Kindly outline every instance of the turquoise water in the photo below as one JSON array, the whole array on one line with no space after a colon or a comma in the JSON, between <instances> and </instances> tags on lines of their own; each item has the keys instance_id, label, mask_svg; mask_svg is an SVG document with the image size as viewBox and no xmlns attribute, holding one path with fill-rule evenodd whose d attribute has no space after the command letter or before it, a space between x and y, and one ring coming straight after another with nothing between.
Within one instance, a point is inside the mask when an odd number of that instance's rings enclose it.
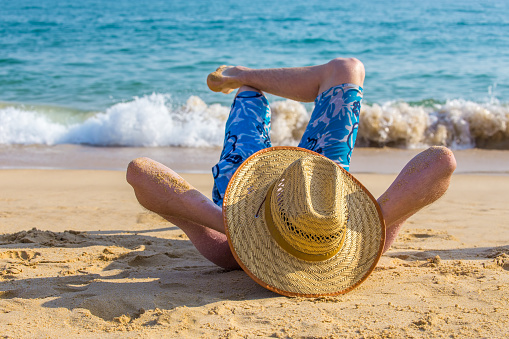
<instances>
[{"instance_id":1,"label":"turquoise water","mask_svg":"<svg viewBox=\"0 0 509 339\"><path fill-rule=\"evenodd\" d=\"M77 143L97 145L206 147L221 145L223 126L232 97L210 92L205 85L205 76L220 64L239 64L256 68L302 66L323 63L337 56L355 56L364 62L367 72L362 125L359 134L360 144L411 147L433 144L444 144L454 147L505 147L509 138L509 2L497 0L483 1L364 1L356 2L283 0L279 1L145 1L136 0L100 1L14 1L0 0L0 144L46 144ZM284 123L288 129L298 129L295 117ZM298 106L302 116L309 114L310 106ZM292 103L284 103L279 111L288 112ZM282 135L282 142L295 142Z\"/></svg>"}]
</instances>

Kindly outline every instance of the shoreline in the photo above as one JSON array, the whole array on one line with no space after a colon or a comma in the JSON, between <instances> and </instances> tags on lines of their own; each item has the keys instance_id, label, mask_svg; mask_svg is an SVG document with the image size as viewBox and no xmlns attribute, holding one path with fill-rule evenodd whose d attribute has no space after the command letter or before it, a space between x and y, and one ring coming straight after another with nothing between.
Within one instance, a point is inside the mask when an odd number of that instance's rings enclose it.
<instances>
[{"instance_id":1,"label":"shoreline","mask_svg":"<svg viewBox=\"0 0 509 339\"><path fill-rule=\"evenodd\" d=\"M52 146L34 145L27 146L17 145L0 145L0 169L62 169L85 170L112 170L125 171L129 162L138 157L149 157L164 164L179 173L193 173L206 174L211 173L211 168L218 160L221 152L221 148L156 147L152 148L132 147L97 147L65 144ZM350 168L352 173L364 173L397 174L411 158L424 149L372 148L356 147L354 151ZM456 174L471 174L492 173L509 176L509 150L465 149L467 150L453 150L458 164Z\"/></svg>"}]
</instances>

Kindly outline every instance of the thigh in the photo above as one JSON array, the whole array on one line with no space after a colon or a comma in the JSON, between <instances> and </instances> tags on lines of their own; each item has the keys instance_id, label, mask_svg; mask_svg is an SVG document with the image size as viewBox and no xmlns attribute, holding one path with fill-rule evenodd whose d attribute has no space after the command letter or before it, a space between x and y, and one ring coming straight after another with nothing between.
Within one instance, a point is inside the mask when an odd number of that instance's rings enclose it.
<instances>
[{"instance_id":1,"label":"thigh","mask_svg":"<svg viewBox=\"0 0 509 339\"><path fill-rule=\"evenodd\" d=\"M234 173L241 163L251 155L260 150L271 146L270 135L270 123L271 113L267 99L260 93L252 91L244 91L237 95L232 105L229 117L226 124L223 148L219 161L212 169L214 180L214 186L212 194L213 201L221 207L224 194L229 181Z\"/></svg>"},{"instance_id":2,"label":"thigh","mask_svg":"<svg viewBox=\"0 0 509 339\"><path fill-rule=\"evenodd\" d=\"M300 142L299 147L305 148L316 152L322 154L337 163L348 171L352 153L354 146L357 134L361 102L362 98L362 88L357 85L351 84L344 84L330 88L318 96L315 101L315 107L312 113L310 121L306 129Z\"/></svg>"}]
</instances>

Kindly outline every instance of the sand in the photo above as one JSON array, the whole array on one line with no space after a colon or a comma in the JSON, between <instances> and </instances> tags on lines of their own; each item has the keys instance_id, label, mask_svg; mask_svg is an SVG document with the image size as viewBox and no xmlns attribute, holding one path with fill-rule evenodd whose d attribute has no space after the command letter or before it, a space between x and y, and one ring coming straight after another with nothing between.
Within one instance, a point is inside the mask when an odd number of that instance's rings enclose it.
<instances>
[{"instance_id":1,"label":"sand","mask_svg":"<svg viewBox=\"0 0 509 339\"><path fill-rule=\"evenodd\" d=\"M139 206L121 171L65 170L19 170L0 170L0 338L98 338L134 337L151 338L245 338L260 337L289 338L398 338L409 337L440 338L473 337L506 338L509 334L509 176L501 174L455 174L449 191L443 198L410 219L390 251L384 255L375 271L360 287L343 296L310 299L283 297L262 288L241 271L226 271L203 259L179 229ZM395 174L358 174L357 176L376 197L394 180ZM183 177L203 192L211 192L212 178L207 174L188 174Z\"/></svg>"}]
</instances>

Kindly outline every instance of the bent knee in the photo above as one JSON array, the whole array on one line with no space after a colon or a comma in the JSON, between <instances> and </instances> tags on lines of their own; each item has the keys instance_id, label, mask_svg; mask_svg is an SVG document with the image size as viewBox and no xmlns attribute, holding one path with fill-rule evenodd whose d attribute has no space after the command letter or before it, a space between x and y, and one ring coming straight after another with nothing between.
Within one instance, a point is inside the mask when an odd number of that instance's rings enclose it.
<instances>
[{"instance_id":1,"label":"bent knee","mask_svg":"<svg viewBox=\"0 0 509 339\"><path fill-rule=\"evenodd\" d=\"M446 147L442 146L432 146L426 150L428 156L432 157L432 162L435 167L445 176L450 176L455 170L457 166L456 160L454 155L452 151Z\"/></svg>"},{"instance_id":2,"label":"bent knee","mask_svg":"<svg viewBox=\"0 0 509 339\"><path fill-rule=\"evenodd\" d=\"M128 183L132 186L136 186L140 179L140 175L144 172L143 169L147 167L147 162L152 161L151 159L145 157L141 157L133 160L129 163L127 168L126 175L126 179Z\"/></svg>"},{"instance_id":3,"label":"bent knee","mask_svg":"<svg viewBox=\"0 0 509 339\"><path fill-rule=\"evenodd\" d=\"M363 63L359 59L355 58L338 58L331 60L328 64L330 68L331 74L335 79L338 84L345 83L353 83L362 86L364 81L365 75L365 69Z\"/></svg>"}]
</instances>

